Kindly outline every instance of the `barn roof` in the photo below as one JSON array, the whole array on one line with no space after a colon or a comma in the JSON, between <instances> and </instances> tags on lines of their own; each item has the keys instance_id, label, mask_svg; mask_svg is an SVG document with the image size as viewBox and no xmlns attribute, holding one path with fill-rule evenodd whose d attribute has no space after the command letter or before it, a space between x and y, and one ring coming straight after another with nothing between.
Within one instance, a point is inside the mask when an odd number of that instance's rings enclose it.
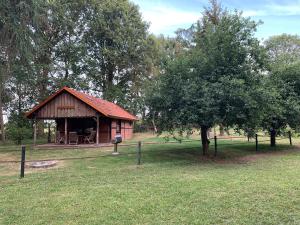
<instances>
[{"instance_id":1,"label":"barn roof","mask_svg":"<svg viewBox=\"0 0 300 225\"><path fill-rule=\"evenodd\" d=\"M116 104L96 97L83 93L67 87L64 87L58 91L36 106L30 111L26 113L26 117L30 118L34 112L35 112L41 108L57 96L63 92L67 92L88 105L91 107L95 110L107 117L119 119L129 120L131 121L138 120L138 118Z\"/></svg>"}]
</instances>

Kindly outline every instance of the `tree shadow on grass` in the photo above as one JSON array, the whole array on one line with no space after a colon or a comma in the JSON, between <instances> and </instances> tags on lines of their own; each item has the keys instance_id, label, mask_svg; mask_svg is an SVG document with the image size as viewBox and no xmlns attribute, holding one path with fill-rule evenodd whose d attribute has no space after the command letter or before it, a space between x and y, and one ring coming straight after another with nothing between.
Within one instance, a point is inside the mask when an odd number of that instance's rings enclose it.
<instances>
[{"instance_id":1,"label":"tree shadow on grass","mask_svg":"<svg viewBox=\"0 0 300 225\"><path fill-rule=\"evenodd\" d=\"M275 147L271 147L267 144L260 144L257 152L255 148L255 145L233 144L231 145L219 145L218 147L217 156L214 156L214 147L210 146L209 154L207 156L203 156L201 147L197 146L193 147L189 147L171 146L167 148L161 149L150 149L146 151L142 152L142 158L145 163L174 163L183 164L190 163L213 164L242 164L254 162L261 158L276 156L292 153L300 150L296 146L292 146L285 144L278 145Z\"/></svg>"}]
</instances>

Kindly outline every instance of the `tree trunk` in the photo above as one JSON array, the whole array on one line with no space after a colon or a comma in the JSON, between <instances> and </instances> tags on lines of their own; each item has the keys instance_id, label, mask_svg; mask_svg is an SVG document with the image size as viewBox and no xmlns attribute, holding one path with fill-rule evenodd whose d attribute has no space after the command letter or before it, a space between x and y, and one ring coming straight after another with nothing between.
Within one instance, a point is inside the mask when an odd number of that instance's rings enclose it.
<instances>
[{"instance_id":1,"label":"tree trunk","mask_svg":"<svg viewBox=\"0 0 300 225\"><path fill-rule=\"evenodd\" d=\"M221 124L219 125L220 129L220 136L224 136L225 133L223 124Z\"/></svg>"},{"instance_id":2,"label":"tree trunk","mask_svg":"<svg viewBox=\"0 0 300 225\"><path fill-rule=\"evenodd\" d=\"M3 143L5 140L5 136L4 121L3 103L2 95L3 91L3 83L2 85L3 80L1 78L0 83L1 81L0 86L0 126L1 134L0 138L2 139L0 139Z\"/></svg>"},{"instance_id":3,"label":"tree trunk","mask_svg":"<svg viewBox=\"0 0 300 225\"><path fill-rule=\"evenodd\" d=\"M116 98L118 96L114 96L113 90L114 84L114 71L115 73L114 65L110 63L108 63L108 65L106 67L106 78L104 82L103 91L103 98L106 100L111 101L113 102Z\"/></svg>"},{"instance_id":4,"label":"tree trunk","mask_svg":"<svg viewBox=\"0 0 300 225\"><path fill-rule=\"evenodd\" d=\"M203 155L207 155L209 147L209 145L210 141L209 141L207 133L209 128L206 126L201 126L201 139L202 145Z\"/></svg>"},{"instance_id":5,"label":"tree trunk","mask_svg":"<svg viewBox=\"0 0 300 225\"><path fill-rule=\"evenodd\" d=\"M152 123L154 131L154 133L157 133L158 132L154 119L152 119Z\"/></svg>"},{"instance_id":6,"label":"tree trunk","mask_svg":"<svg viewBox=\"0 0 300 225\"><path fill-rule=\"evenodd\" d=\"M2 98L2 89L0 86L0 124L1 134L0 138L2 139L0 139L3 143L5 140L5 136L4 121L3 105Z\"/></svg>"},{"instance_id":7,"label":"tree trunk","mask_svg":"<svg viewBox=\"0 0 300 225\"><path fill-rule=\"evenodd\" d=\"M43 120L38 120L37 123L37 136L39 137L43 137L44 139L45 135L45 124Z\"/></svg>"},{"instance_id":8,"label":"tree trunk","mask_svg":"<svg viewBox=\"0 0 300 225\"><path fill-rule=\"evenodd\" d=\"M270 141L271 147L275 147L276 145L276 133L277 135L276 129L272 128L271 129L270 134L271 136Z\"/></svg>"}]
</instances>

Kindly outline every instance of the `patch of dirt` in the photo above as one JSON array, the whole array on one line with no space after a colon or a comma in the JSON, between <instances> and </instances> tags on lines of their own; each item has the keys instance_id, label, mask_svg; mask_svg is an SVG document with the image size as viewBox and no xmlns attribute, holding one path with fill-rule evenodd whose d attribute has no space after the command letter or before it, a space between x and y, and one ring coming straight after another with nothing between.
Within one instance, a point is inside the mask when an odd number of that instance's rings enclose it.
<instances>
[{"instance_id":1,"label":"patch of dirt","mask_svg":"<svg viewBox=\"0 0 300 225\"><path fill-rule=\"evenodd\" d=\"M56 165L52 167L44 168L27 168L26 167L25 174L28 173L41 172L45 172L51 170L53 170L66 167L67 163L68 162L62 161L58 161Z\"/></svg>"},{"instance_id":2,"label":"patch of dirt","mask_svg":"<svg viewBox=\"0 0 300 225\"><path fill-rule=\"evenodd\" d=\"M20 173L20 163L6 163L0 165L0 176L6 177L7 176L18 176ZM25 168L25 177L26 175L26 174L40 172L45 172L51 170L53 170L66 167L66 162L62 161L59 161L54 167L44 168L29 168L27 165Z\"/></svg>"},{"instance_id":3,"label":"patch of dirt","mask_svg":"<svg viewBox=\"0 0 300 225\"><path fill-rule=\"evenodd\" d=\"M256 161L261 158L263 158L277 156L285 155L293 153L296 151L300 151L298 150L300 149L296 148L291 150L275 151L262 153L258 153L254 155L250 155L237 158L241 161L249 162Z\"/></svg>"}]
</instances>

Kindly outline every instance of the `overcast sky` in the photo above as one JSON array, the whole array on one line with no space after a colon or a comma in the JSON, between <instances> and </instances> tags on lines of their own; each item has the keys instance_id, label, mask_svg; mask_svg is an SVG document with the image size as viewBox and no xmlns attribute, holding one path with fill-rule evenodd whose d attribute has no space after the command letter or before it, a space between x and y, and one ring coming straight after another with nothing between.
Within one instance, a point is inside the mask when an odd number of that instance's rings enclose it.
<instances>
[{"instance_id":1,"label":"overcast sky","mask_svg":"<svg viewBox=\"0 0 300 225\"><path fill-rule=\"evenodd\" d=\"M237 9L243 11L244 16L249 16L256 21L261 20L265 23L260 26L257 33L257 37L264 40L270 36L283 33L296 34L300 34L300 0L223 0L222 5L230 10ZM199 18L203 9L203 7L208 5L208 0L131 0L139 6L145 20L151 23L150 31L155 34L162 34L172 36L178 28L187 28Z\"/></svg>"}]
</instances>

